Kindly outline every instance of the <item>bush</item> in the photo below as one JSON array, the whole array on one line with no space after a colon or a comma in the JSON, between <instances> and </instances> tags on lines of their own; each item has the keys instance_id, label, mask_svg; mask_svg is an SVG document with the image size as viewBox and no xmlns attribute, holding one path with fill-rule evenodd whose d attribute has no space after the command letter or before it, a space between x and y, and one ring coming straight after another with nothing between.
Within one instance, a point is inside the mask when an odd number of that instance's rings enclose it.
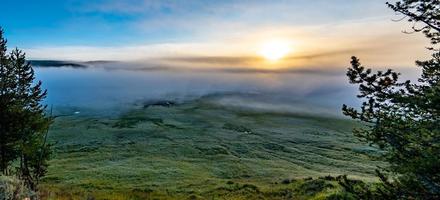
<instances>
[{"instance_id":1,"label":"bush","mask_svg":"<svg viewBox=\"0 0 440 200\"><path fill-rule=\"evenodd\" d=\"M25 187L23 182L18 179L14 177L4 176L0 176L0 200L16 200L29 199L33 199L36 197L35 193L31 191Z\"/></svg>"}]
</instances>

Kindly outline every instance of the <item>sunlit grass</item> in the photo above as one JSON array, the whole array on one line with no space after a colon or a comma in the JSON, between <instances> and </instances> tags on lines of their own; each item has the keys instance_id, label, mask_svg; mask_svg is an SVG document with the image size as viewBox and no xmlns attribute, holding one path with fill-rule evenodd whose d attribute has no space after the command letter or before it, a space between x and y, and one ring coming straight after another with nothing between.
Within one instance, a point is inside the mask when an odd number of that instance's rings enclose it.
<instances>
[{"instance_id":1,"label":"sunlit grass","mask_svg":"<svg viewBox=\"0 0 440 200\"><path fill-rule=\"evenodd\" d=\"M71 116L57 119L50 133L51 141L55 142L55 154L43 187L49 197L55 199L72 198L83 199L89 196L99 199L143 199L153 197L163 199L180 199L193 196L207 198L217 196L226 199L247 199L248 194L252 197L276 197L271 192L276 191L281 192L286 185L280 183L285 179L294 179L299 182L303 178L347 174L353 177L373 181L373 171L378 162L370 161L364 150L367 145L360 144L351 134L351 129L358 124L348 120L302 114L264 112L247 109L228 108L203 99L171 107L136 108L114 118L95 116ZM303 190L294 184L289 184L295 195L317 198L338 192L338 187L317 191L310 195L299 193ZM255 189L239 188L246 184ZM234 187L234 189L223 191L222 187Z\"/></svg>"}]
</instances>

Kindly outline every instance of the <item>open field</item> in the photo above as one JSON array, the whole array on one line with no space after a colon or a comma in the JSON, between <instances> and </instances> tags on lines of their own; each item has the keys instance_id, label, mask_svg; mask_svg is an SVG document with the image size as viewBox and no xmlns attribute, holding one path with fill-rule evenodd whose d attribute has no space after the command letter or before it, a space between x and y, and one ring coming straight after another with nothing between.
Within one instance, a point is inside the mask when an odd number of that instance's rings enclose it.
<instances>
[{"instance_id":1,"label":"open field","mask_svg":"<svg viewBox=\"0 0 440 200\"><path fill-rule=\"evenodd\" d=\"M54 144L55 152L43 185L47 198L58 199L143 199L147 198L170 199L198 198L211 199L287 199L291 198L306 199L313 198L322 199L335 194L340 190L335 181L316 178L330 175L335 176L347 173L350 177L369 181L374 180L373 169L382 163L368 159L368 154L377 153L369 147L358 142L352 135L351 129L359 125L352 121L336 117L303 113L263 110L227 105L222 103L224 98L234 97L234 95L226 96L213 95L175 105L171 102L161 102L157 105L143 104L135 106L128 111L113 117L82 114L58 117L51 129L49 137ZM62 111L68 113L77 111L73 108ZM242 99L250 101L253 97L249 96Z\"/></svg>"}]
</instances>

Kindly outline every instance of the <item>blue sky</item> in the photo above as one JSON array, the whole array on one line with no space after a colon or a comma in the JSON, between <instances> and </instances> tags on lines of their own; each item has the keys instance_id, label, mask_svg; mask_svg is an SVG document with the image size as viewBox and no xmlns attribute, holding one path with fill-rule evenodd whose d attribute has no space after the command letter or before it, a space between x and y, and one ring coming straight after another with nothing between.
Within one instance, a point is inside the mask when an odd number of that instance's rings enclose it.
<instances>
[{"instance_id":1,"label":"blue sky","mask_svg":"<svg viewBox=\"0 0 440 200\"><path fill-rule=\"evenodd\" d=\"M390 53L392 49L385 46L400 44L407 39L399 32L409 24L391 22L397 18L386 6L384 0L281 0L277 1L261 0L224 1L192 0L184 1L162 0L99 0L95 1L81 0L44 0L36 1L2 0L2 12L0 12L0 24L5 30L10 47L18 47L26 50L31 58L42 59L63 59L78 60L105 59L142 59L154 56L227 56L235 55L246 56L254 54L257 44L273 38L288 40L294 45L297 53L303 55L319 52L336 52L349 51L362 53L375 48ZM401 60L399 54L405 54L415 47L419 49L414 57L421 55L423 44L418 37L411 36L414 40L407 41L401 52L396 53L394 60ZM381 58L370 58L378 63ZM392 34L397 35L390 40Z\"/></svg>"},{"instance_id":2,"label":"blue sky","mask_svg":"<svg viewBox=\"0 0 440 200\"><path fill-rule=\"evenodd\" d=\"M59 45L113 45L143 42L157 42L187 40L191 40L195 33L204 27L183 27L185 23L190 23L195 20L206 19L214 23L218 22L225 23L229 22L234 23L238 22L249 25L282 24L293 24L297 25L335 22L339 21L360 19L385 15L387 10L384 5L384 1L380 0L366 1L362 0L348 1L335 0L331 1L325 0L311 1L303 0L281 1L164 1L152 0L148 1L142 0L110 0L92 1L68 0L64 1L54 0L28 1L10 0L3 0L2 5L6 8L0 14L0 24L6 29L11 42L22 45L36 45L40 44ZM164 20L164 24L160 26L160 20Z\"/></svg>"}]
</instances>

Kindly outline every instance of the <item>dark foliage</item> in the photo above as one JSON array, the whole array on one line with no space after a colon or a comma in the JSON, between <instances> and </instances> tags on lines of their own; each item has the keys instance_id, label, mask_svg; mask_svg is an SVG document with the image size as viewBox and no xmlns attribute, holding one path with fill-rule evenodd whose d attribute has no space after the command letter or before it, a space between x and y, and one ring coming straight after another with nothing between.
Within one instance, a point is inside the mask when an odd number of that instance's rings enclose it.
<instances>
[{"instance_id":1,"label":"dark foliage","mask_svg":"<svg viewBox=\"0 0 440 200\"><path fill-rule=\"evenodd\" d=\"M359 85L359 93L358 97L364 100L360 110L343 105L343 114L367 123L368 129L354 129L355 135L384 151L383 159L390 164L387 168L376 171L382 183L373 190L365 186L351 187L347 180L343 180L342 183L348 191L357 194L360 199L440 199L440 59L440 55L437 51L429 61L417 61L416 63L422 70L422 74L417 83L412 83L408 81L398 81L399 74L392 70L373 72L362 65L356 57L352 57L351 66L347 73L350 83ZM431 41L435 45L440 42L440 9L440 0L404 0L393 4L387 4L394 10L408 16L411 21L425 24L422 28L413 27L414 31L424 33Z\"/></svg>"},{"instance_id":2,"label":"dark foliage","mask_svg":"<svg viewBox=\"0 0 440 200\"><path fill-rule=\"evenodd\" d=\"M55 67L55 68L60 67L64 67L81 68L88 68L88 65L76 62L59 61L53 60L30 60L29 62L32 66L37 67Z\"/></svg>"},{"instance_id":3,"label":"dark foliage","mask_svg":"<svg viewBox=\"0 0 440 200\"><path fill-rule=\"evenodd\" d=\"M46 143L46 134L52 119L46 116L45 111L46 107L41 104L42 100L46 97L46 91L41 89L41 81L35 82L34 72L30 64L26 61L24 53L17 49L13 50L8 56L6 46L6 41L3 37L3 31L0 29L0 169L2 173L7 175L13 173L21 178L29 188L35 191L40 179L46 172L47 163L50 153L50 148Z\"/></svg>"}]
</instances>

